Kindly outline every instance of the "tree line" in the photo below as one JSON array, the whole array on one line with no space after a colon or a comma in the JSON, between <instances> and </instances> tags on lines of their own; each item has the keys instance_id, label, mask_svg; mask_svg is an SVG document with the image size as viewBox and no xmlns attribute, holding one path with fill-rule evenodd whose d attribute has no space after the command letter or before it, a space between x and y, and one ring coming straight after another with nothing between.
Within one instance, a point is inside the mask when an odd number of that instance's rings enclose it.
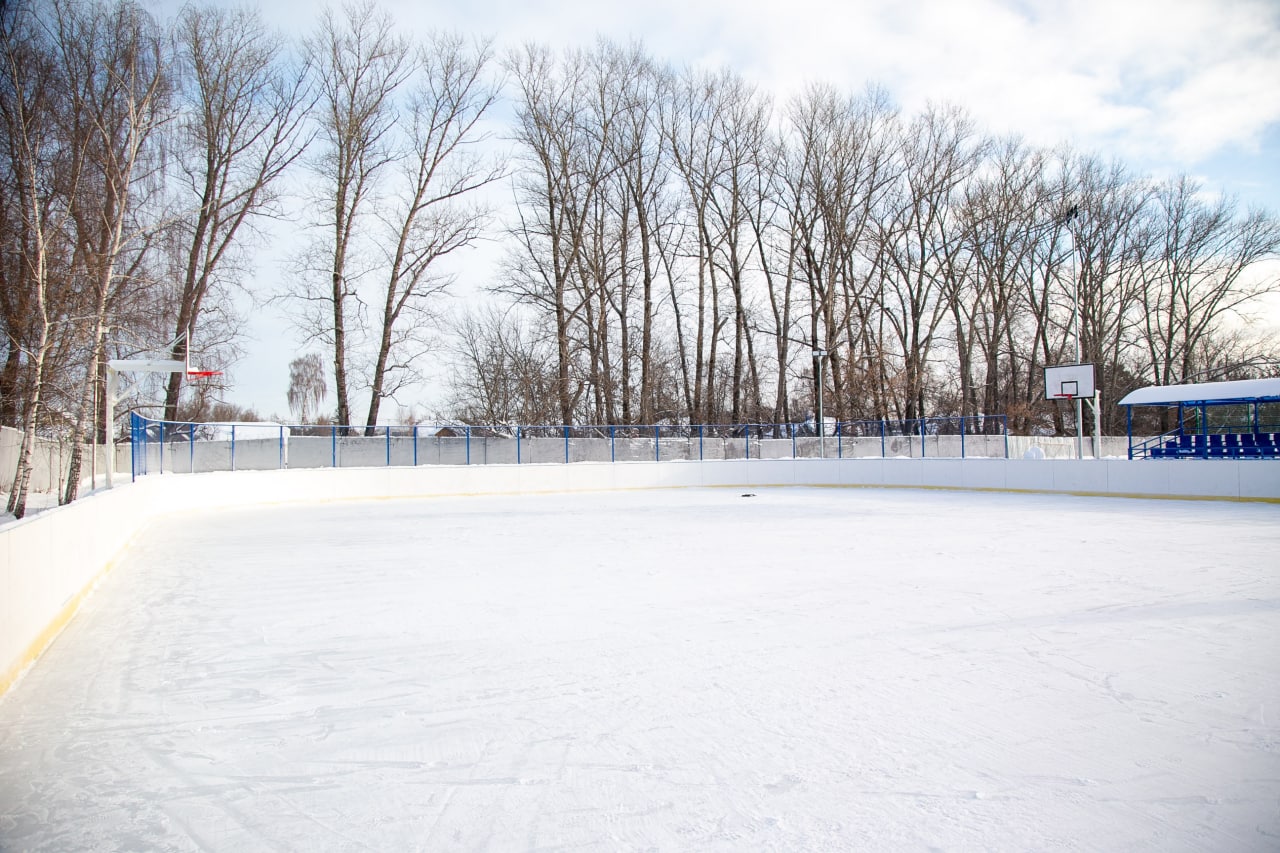
<instances>
[{"instance_id":1,"label":"tree line","mask_svg":"<svg viewBox=\"0 0 1280 853\"><path fill-rule=\"evenodd\" d=\"M1006 413L1015 431L1066 431L1071 411L1043 400L1043 367L1087 360L1111 401L1137 385L1241 376L1278 355L1275 343L1243 322L1280 284L1272 266L1280 240L1275 215L1214 196L1187 176L1153 180L1104 157L987 134L954 104L905 115L884 91L817 84L780 103L733 72L671 68L638 45L607 42L561 52L533 44L498 54L489 41L449 33L409 34L371 0L328 8L298 40L272 33L253 10L190 5L163 22L131 0L51 0L1 5L0 216L0 423L24 434L9 510L21 515L35 436L67 438L75 449L63 501L76 498L86 437L105 438L105 361L166 345L169 358L184 360L191 345L222 364L234 360L243 319L235 309L265 231L286 228L299 235L284 289L252 295L286 304L310 353L295 363L289 403L318 416L331 381L336 424L385 422L384 404L418 382L428 355L453 367L438 417L475 423L790 422L810 416L821 375L829 414L844 420ZM246 416L217 402L217 384L187 384L177 375L136 379L135 404L162 399L166 419ZM482 239L502 246L481 298L451 303L456 271ZM1103 407L1103 431L1118 428L1115 409Z\"/></svg>"},{"instance_id":2,"label":"tree line","mask_svg":"<svg viewBox=\"0 0 1280 853\"><path fill-rule=\"evenodd\" d=\"M1157 181L1134 173L1118 161L984 133L960 107L939 104L905 116L879 88L853 92L816 84L781 105L731 71L674 70L636 47L603 42L561 55L533 45L505 58L516 116L518 218L503 273L492 289L507 300L491 313L468 316L459 335L465 376L456 402L471 416L537 422L647 423L671 418L701 422L790 422L812 410L819 375L832 413L841 420L1008 414L1013 430L1064 432L1069 408L1044 400L1043 367L1078 362L1095 363L1098 383L1112 402L1138 385L1242 376L1280 355L1273 340L1241 323L1280 282L1270 262L1280 250L1280 228L1273 214L1212 195L1187 175ZM1103 406L1103 431L1123 430L1122 412Z\"/></svg>"}]
</instances>

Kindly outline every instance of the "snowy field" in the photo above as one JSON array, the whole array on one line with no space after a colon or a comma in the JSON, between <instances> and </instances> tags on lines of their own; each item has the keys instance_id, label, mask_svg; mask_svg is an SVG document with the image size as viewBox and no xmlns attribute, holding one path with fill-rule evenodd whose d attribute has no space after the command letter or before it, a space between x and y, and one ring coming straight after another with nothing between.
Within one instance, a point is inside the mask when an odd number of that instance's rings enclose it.
<instances>
[{"instance_id":1,"label":"snowy field","mask_svg":"<svg viewBox=\"0 0 1280 853\"><path fill-rule=\"evenodd\" d=\"M0 703L0 850L796 850L904 850L1259 851L1280 849L1280 509L1278 505L889 490L791 489L667 491L350 503L234 511L159 523L144 533L36 667Z\"/></svg>"}]
</instances>

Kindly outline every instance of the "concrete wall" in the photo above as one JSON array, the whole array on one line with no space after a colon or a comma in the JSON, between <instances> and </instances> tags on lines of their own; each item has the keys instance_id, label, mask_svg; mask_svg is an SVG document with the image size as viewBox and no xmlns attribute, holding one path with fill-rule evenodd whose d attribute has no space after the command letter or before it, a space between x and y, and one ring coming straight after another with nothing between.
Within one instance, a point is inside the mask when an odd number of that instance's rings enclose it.
<instances>
[{"instance_id":1,"label":"concrete wall","mask_svg":"<svg viewBox=\"0 0 1280 853\"><path fill-rule=\"evenodd\" d=\"M786 458L704 462L450 465L222 472L197 475L152 475L0 528L0 696L40 656L134 535L148 523L168 515L256 505L494 493L520 493L698 486L755 487L773 485L807 485L1012 490L1059 493L1280 501L1280 463L1226 460L1102 461L994 459L794 459ZM652 449L652 443L639 442L629 450Z\"/></svg>"},{"instance_id":2,"label":"concrete wall","mask_svg":"<svg viewBox=\"0 0 1280 853\"><path fill-rule=\"evenodd\" d=\"M57 492L63 487L70 466L72 445L37 437L32 460L33 467L29 490L36 492ZM15 477L17 462L21 445L22 432L8 427L0 427L0 491L10 492ZM83 487L90 482L92 461L90 445L84 445L81 482ZM106 449L103 445L99 450L97 469L99 476L105 471Z\"/></svg>"}]
</instances>

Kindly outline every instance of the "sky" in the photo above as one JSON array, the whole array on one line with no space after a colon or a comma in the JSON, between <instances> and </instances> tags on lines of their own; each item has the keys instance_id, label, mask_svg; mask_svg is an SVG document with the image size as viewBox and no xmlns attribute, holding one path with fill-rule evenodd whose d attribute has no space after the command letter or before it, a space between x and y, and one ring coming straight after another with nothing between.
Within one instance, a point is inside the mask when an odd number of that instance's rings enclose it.
<instances>
[{"instance_id":1,"label":"sky","mask_svg":"<svg viewBox=\"0 0 1280 853\"><path fill-rule=\"evenodd\" d=\"M812 82L828 82L853 91L872 83L885 87L907 114L936 101L965 107L982 129L1050 146L1061 143L1123 160L1135 170L1158 177L1186 173L1202 181L1208 191L1234 195L1243 203L1280 211L1280 3L1275 0L881 0L792 0L787 5L759 0L657 0L641 3L581 0L478 0L466 3L437 0L381 0L406 33L448 29L493 37L499 51L531 41L561 48L590 46L599 35L617 41L640 40L653 57L673 64L733 69L782 101ZM287 364L302 348L276 307L252 312L247 358L230 370L236 386L227 398L265 413L286 413ZM275 0L260 6L265 21L288 34L303 35L313 28L320 8L311 0ZM260 279L279 279L279 261L268 258L259 264ZM492 264L492 253L477 252L472 268ZM151 5L163 17L177 5L166 0Z\"/></svg>"}]
</instances>

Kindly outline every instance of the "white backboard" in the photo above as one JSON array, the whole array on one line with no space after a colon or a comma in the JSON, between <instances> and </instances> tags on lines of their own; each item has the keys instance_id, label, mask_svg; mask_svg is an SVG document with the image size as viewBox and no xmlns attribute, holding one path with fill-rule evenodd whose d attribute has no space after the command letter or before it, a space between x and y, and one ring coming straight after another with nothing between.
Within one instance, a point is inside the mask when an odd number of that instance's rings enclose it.
<instances>
[{"instance_id":1,"label":"white backboard","mask_svg":"<svg viewBox=\"0 0 1280 853\"><path fill-rule=\"evenodd\" d=\"M1044 368L1045 386L1045 398L1050 400L1055 399L1093 398L1095 395L1094 364L1073 364Z\"/></svg>"}]
</instances>

